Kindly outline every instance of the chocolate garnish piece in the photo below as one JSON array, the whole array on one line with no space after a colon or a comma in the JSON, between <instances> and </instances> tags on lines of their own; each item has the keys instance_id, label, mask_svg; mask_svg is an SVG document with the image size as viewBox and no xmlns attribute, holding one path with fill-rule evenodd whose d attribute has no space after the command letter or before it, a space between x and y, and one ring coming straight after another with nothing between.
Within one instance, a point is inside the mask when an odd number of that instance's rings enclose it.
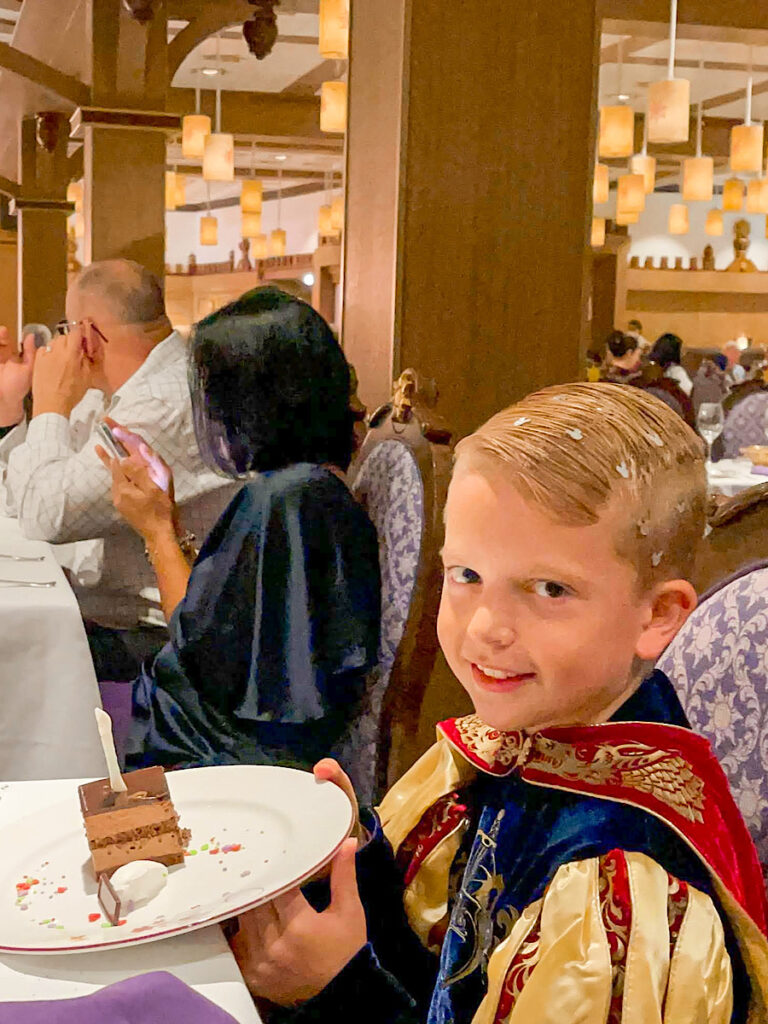
<instances>
[{"instance_id":1,"label":"chocolate garnish piece","mask_svg":"<svg viewBox=\"0 0 768 1024\"><path fill-rule=\"evenodd\" d=\"M99 903L105 915L112 925L116 926L120 920L121 906L121 902L117 893L106 874L102 873L99 877L97 895Z\"/></svg>"},{"instance_id":2,"label":"chocolate garnish piece","mask_svg":"<svg viewBox=\"0 0 768 1024\"><path fill-rule=\"evenodd\" d=\"M86 817L106 811L135 806L141 803L170 798L163 768L159 766L152 766L147 768L127 773L123 777L127 787L127 792L116 794L111 790L109 779L103 779L81 785L78 789L82 814Z\"/></svg>"}]
</instances>

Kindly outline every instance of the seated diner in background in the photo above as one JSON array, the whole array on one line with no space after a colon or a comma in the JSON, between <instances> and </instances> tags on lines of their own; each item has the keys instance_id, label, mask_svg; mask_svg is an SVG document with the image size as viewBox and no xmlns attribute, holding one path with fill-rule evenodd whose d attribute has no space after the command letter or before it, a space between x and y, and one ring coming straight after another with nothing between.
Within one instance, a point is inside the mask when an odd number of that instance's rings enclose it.
<instances>
[{"instance_id":1,"label":"seated diner in background","mask_svg":"<svg viewBox=\"0 0 768 1024\"><path fill-rule=\"evenodd\" d=\"M665 333L660 336L653 345L648 354L648 360L657 365L664 371L664 377L674 380L687 397L691 396L693 385L691 378L681 364L682 340L676 335L672 333Z\"/></svg>"},{"instance_id":2,"label":"seated diner in background","mask_svg":"<svg viewBox=\"0 0 768 1024\"><path fill-rule=\"evenodd\" d=\"M153 596L156 584L138 537L123 524L110 499L111 477L94 452L104 415L112 415L147 439L174 469L176 494L185 528L204 536L232 496L224 480L203 466L194 432L188 386L186 344L167 319L161 285L155 276L138 264L124 259L92 263L71 282L66 297L66 316L50 344L35 350L33 337L24 340L23 354L7 355L0 367L0 466L4 471L8 514L17 516L24 535L56 544L103 539L103 561L91 571L99 581L87 586L72 578L99 680L129 680L135 677L145 656L154 656L168 637L158 601ZM23 405L31 390L32 418L27 424Z\"/></svg>"},{"instance_id":3,"label":"seated diner in background","mask_svg":"<svg viewBox=\"0 0 768 1024\"><path fill-rule=\"evenodd\" d=\"M618 383L633 383L639 378L641 370L641 357L637 339L633 336L614 329L606 340L607 354L606 352L607 364L603 368L602 380Z\"/></svg>"},{"instance_id":4,"label":"seated diner in background","mask_svg":"<svg viewBox=\"0 0 768 1024\"><path fill-rule=\"evenodd\" d=\"M171 640L133 682L131 729L125 753L126 768L241 763L277 763L306 768L339 742L356 715L368 673L377 661L380 611L378 544L375 529L343 480L354 446L349 367L327 324L309 305L272 287L256 288L195 325L190 342L190 383L197 439L207 465L242 486L210 533L191 568L179 543L171 471L141 438L115 424L114 433L130 450L130 458L116 460L100 448L99 456L112 473L114 505L143 539L157 577Z\"/></svg>"}]
</instances>

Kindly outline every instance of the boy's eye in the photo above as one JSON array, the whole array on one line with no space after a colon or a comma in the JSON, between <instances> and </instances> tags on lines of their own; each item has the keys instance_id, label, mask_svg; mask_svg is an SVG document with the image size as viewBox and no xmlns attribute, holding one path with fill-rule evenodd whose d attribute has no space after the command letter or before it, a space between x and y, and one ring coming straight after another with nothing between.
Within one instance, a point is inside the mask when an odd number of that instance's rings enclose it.
<instances>
[{"instance_id":1,"label":"boy's eye","mask_svg":"<svg viewBox=\"0 0 768 1024\"><path fill-rule=\"evenodd\" d=\"M555 599L566 596L570 591L566 586L555 581L547 580L538 580L533 585L533 590L536 595L544 598Z\"/></svg>"},{"instance_id":2,"label":"boy's eye","mask_svg":"<svg viewBox=\"0 0 768 1024\"><path fill-rule=\"evenodd\" d=\"M461 584L470 584L479 582L480 578L478 574L469 568L461 566L452 566L445 569L446 576L450 582Z\"/></svg>"}]
</instances>

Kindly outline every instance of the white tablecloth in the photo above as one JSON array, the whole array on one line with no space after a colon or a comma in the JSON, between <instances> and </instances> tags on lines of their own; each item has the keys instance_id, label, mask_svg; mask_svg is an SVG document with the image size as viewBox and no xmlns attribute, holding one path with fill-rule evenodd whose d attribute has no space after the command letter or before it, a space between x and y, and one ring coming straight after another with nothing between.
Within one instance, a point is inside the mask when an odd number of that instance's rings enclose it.
<instances>
[{"instance_id":1,"label":"white tablecloth","mask_svg":"<svg viewBox=\"0 0 768 1024\"><path fill-rule=\"evenodd\" d=\"M707 471L709 486L710 490L730 496L737 494L748 488L759 484L768 482L768 475L753 473L751 460L744 458L737 459L725 459L715 463L708 464Z\"/></svg>"},{"instance_id":2,"label":"white tablecloth","mask_svg":"<svg viewBox=\"0 0 768 1024\"><path fill-rule=\"evenodd\" d=\"M259 1024L259 1017L219 927L213 926L190 934L134 947L97 952L50 956L0 955L0 998L5 1002L64 998L85 995L104 986L136 975L158 970L165 970L175 975L227 1011L242 1024ZM0 784L0 832L4 832L9 822L59 802L70 794L79 781L28 782Z\"/></svg>"},{"instance_id":3,"label":"white tablecloth","mask_svg":"<svg viewBox=\"0 0 768 1024\"><path fill-rule=\"evenodd\" d=\"M16 562L0 557L0 578L33 581L56 580L56 587L46 589L18 588L0 585L0 779L20 780L101 776L105 769L92 709L101 704L91 657L76 600L49 544L23 539L16 520L0 516L0 554L45 555L43 562Z\"/></svg>"}]
</instances>

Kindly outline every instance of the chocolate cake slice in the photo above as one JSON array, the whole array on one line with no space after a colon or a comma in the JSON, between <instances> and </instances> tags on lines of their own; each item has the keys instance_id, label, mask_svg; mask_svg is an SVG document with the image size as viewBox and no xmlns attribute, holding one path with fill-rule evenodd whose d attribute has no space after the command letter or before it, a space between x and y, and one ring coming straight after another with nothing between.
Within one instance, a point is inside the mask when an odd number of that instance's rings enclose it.
<instances>
[{"instance_id":1,"label":"chocolate cake slice","mask_svg":"<svg viewBox=\"0 0 768 1024\"><path fill-rule=\"evenodd\" d=\"M179 827L178 816L172 803L162 767L156 766L123 774L128 792L117 794L112 791L108 779L99 780L79 786L79 796L95 877L105 874L109 875L120 866L136 860L154 860L167 866L182 863L190 832Z\"/></svg>"}]
</instances>

